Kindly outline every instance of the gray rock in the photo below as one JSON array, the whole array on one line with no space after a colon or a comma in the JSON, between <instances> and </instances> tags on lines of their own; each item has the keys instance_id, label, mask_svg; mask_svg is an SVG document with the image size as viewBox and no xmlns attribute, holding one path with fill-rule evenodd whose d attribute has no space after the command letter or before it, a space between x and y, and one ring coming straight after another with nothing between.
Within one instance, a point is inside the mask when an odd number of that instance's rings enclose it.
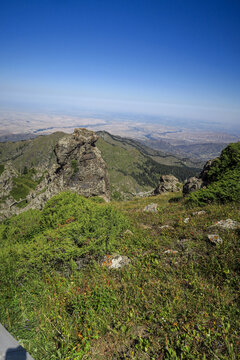
<instances>
[{"instance_id":1,"label":"gray rock","mask_svg":"<svg viewBox=\"0 0 240 360\"><path fill-rule=\"evenodd\" d=\"M190 219L188 216L187 218L185 218L183 222L186 224L187 223L191 220Z\"/></svg>"},{"instance_id":2,"label":"gray rock","mask_svg":"<svg viewBox=\"0 0 240 360\"><path fill-rule=\"evenodd\" d=\"M157 213L158 211L158 204L154 203L152 203L146 206L145 207L143 210L144 212L148 212Z\"/></svg>"},{"instance_id":3,"label":"gray rock","mask_svg":"<svg viewBox=\"0 0 240 360\"><path fill-rule=\"evenodd\" d=\"M159 184L158 185L154 191L154 195L156 195L168 192L175 192L179 191L179 187L180 183L178 179L175 176L171 175L162 175L160 178Z\"/></svg>"},{"instance_id":4,"label":"gray rock","mask_svg":"<svg viewBox=\"0 0 240 360\"><path fill-rule=\"evenodd\" d=\"M202 185L203 185L203 181L200 179L196 177L192 177L187 180L188 181L184 184L183 189L183 194L184 196L194 191L201 189Z\"/></svg>"},{"instance_id":5,"label":"gray rock","mask_svg":"<svg viewBox=\"0 0 240 360\"><path fill-rule=\"evenodd\" d=\"M220 244L224 243L223 242L222 238L217 234L211 234L207 235L208 238L211 243L215 245Z\"/></svg>"},{"instance_id":6,"label":"gray rock","mask_svg":"<svg viewBox=\"0 0 240 360\"><path fill-rule=\"evenodd\" d=\"M185 183L183 187L183 194L184 196L192 192L208 186L209 184L209 178L208 174L210 169L211 169L212 164L214 163L216 159L212 159L212 160L207 161L198 177L192 177L188 179Z\"/></svg>"},{"instance_id":7,"label":"gray rock","mask_svg":"<svg viewBox=\"0 0 240 360\"><path fill-rule=\"evenodd\" d=\"M117 254L112 254L114 255L105 255L101 263L101 265L106 267L110 269L118 269L130 264L131 260L126 256L122 256Z\"/></svg>"},{"instance_id":8,"label":"gray rock","mask_svg":"<svg viewBox=\"0 0 240 360\"><path fill-rule=\"evenodd\" d=\"M215 227L217 227L225 229L230 229L234 230L235 229L240 228L240 223L231 219L227 219L225 220L221 220L219 221L215 224L210 227L210 228Z\"/></svg>"}]
</instances>

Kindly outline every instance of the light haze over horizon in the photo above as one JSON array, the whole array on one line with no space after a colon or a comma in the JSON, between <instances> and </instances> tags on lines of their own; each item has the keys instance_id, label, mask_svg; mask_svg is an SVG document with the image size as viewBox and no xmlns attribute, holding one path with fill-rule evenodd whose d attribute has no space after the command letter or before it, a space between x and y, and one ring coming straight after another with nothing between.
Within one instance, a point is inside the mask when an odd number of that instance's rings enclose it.
<instances>
[{"instance_id":1,"label":"light haze over horizon","mask_svg":"<svg viewBox=\"0 0 240 360\"><path fill-rule=\"evenodd\" d=\"M228 126L240 126L240 0L166 0L119 0L113 1L83 0L38 0L0 1L0 106L12 108L25 107L64 109L83 108L94 111L119 111L175 117L197 120L209 121L209 125L217 121Z\"/></svg>"}]
</instances>

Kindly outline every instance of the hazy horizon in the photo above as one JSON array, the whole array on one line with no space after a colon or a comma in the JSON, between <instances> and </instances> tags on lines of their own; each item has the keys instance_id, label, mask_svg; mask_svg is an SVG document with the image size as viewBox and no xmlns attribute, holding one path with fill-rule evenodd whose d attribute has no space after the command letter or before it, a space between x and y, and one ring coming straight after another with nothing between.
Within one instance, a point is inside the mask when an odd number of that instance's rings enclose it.
<instances>
[{"instance_id":1,"label":"hazy horizon","mask_svg":"<svg viewBox=\"0 0 240 360\"><path fill-rule=\"evenodd\" d=\"M67 2L58 0L46 1L9 0L0 4L0 44L1 48L0 67L0 109L7 109L13 111L70 113L74 111L80 116L84 116L84 112L109 114L118 112L143 117L145 122L154 120L185 123L189 126L203 126L222 131L233 132L240 131L240 21L240 2L223 0L200 1L178 0L159 1L153 0L123 1L79 1L71 0Z\"/></svg>"}]
</instances>

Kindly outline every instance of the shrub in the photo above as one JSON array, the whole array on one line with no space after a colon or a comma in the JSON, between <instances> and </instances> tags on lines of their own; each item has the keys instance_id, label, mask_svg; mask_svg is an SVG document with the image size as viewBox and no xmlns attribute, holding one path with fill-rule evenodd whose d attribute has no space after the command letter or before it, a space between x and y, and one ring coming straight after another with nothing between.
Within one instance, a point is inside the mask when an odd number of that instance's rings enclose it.
<instances>
[{"instance_id":1,"label":"shrub","mask_svg":"<svg viewBox=\"0 0 240 360\"><path fill-rule=\"evenodd\" d=\"M207 203L216 202L220 203L235 202L240 202L240 142L231 144L224 149L221 154L219 158L214 161L207 175L207 179L210 184L207 188L204 188L190 194L187 199L187 203L198 205L203 205Z\"/></svg>"}]
</instances>

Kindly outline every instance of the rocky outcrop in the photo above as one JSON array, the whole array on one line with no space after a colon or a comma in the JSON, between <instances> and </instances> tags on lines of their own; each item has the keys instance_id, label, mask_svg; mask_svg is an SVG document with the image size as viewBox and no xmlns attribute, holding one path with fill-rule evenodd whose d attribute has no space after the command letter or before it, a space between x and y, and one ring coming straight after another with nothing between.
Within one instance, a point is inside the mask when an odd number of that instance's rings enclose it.
<instances>
[{"instance_id":1,"label":"rocky outcrop","mask_svg":"<svg viewBox=\"0 0 240 360\"><path fill-rule=\"evenodd\" d=\"M98 196L104 198L104 200L109 201L110 197L110 187L109 178L106 165L102 158L99 150L95 145L98 138L96 134L92 131L79 128L81 129L75 129L73 134L60 139L56 145L54 151L56 156L57 162L46 176L37 189L28 196L28 200L30 207L41 208L46 201L47 200L61 191L70 190L86 197Z\"/></svg>"},{"instance_id":2,"label":"rocky outcrop","mask_svg":"<svg viewBox=\"0 0 240 360\"><path fill-rule=\"evenodd\" d=\"M185 183L183 187L183 194L184 196L192 192L208 186L209 182L209 180L208 173L213 163L216 159L215 159L207 161L207 162L204 166L202 171L198 177L192 177L188 179Z\"/></svg>"},{"instance_id":3,"label":"rocky outcrop","mask_svg":"<svg viewBox=\"0 0 240 360\"><path fill-rule=\"evenodd\" d=\"M86 197L90 197L97 196L102 197L106 201L110 201L110 187L109 178L106 165L101 156L100 150L95 146L98 136L91 130L81 129L75 129L73 134L60 139L57 143L54 149L54 153L56 157L56 163L46 173L43 179L33 192L32 190L24 201L27 201L27 205L22 209L16 206L20 202L12 202L4 212L6 216L10 216L32 208L39 209L43 208L45 202L55 195L62 191L70 190ZM7 186L10 192L12 186L11 181L5 177L11 170L13 175L8 178L11 179L15 175L14 170L9 166L5 168L4 172L1 176L0 183L0 191L1 189L1 180L5 185L4 190Z\"/></svg>"},{"instance_id":4,"label":"rocky outcrop","mask_svg":"<svg viewBox=\"0 0 240 360\"><path fill-rule=\"evenodd\" d=\"M159 184L158 185L154 191L154 195L156 195L168 192L175 192L179 191L179 187L180 183L178 179L175 176L171 175L162 175L160 178Z\"/></svg>"},{"instance_id":5,"label":"rocky outcrop","mask_svg":"<svg viewBox=\"0 0 240 360\"><path fill-rule=\"evenodd\" d=\"M11 162L8 162L4 164L4 170L1 175L0 178L0 197L2 198L8 196L13 186L13 178L18 176L19 175L17 171L13 167Z\"/></svg>"},{"instance_id":6,"label":"rocky outcrop","mask_svg":"<svg viewBox=\"0 0 240 360\"><path fill-rule=\"evenodd\" d=\"M203 183L202 179L195 177L190 177L185 183L183 187L183 195L186 195L190 193L191 192L201 189Z\"/></svg>"}]
</instances>

